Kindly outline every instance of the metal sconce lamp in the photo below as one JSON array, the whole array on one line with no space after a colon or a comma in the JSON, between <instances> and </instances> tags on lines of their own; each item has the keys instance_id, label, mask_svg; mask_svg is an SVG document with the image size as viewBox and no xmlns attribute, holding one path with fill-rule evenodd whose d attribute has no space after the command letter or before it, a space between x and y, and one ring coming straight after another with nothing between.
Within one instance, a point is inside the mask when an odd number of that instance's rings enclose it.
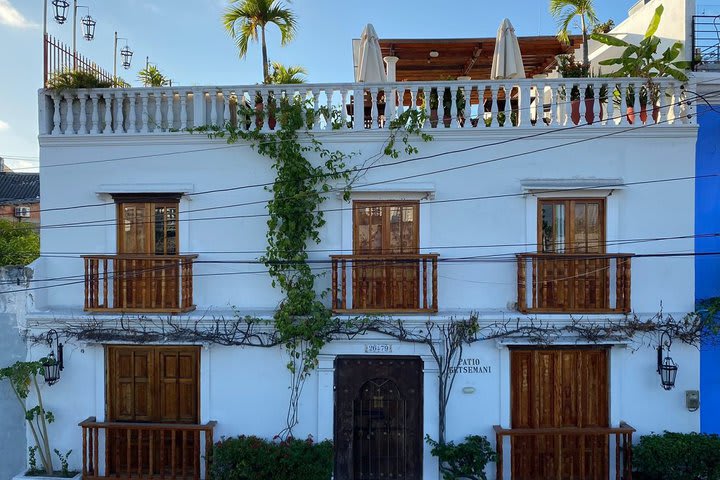
<instances>
[{"instance_id":1,"label":"metal sconce lamp","mask_svg":"<svg viewBox=\"0 0 720 480\"><path fill-rule=\"evenodd\" d=\"M663 331L660 338L660 342L657 348L657 372L661 378L661 385L666 390L674 389L678 366L669 355L670 348L672 341L668 331ZM663 357L663 349L664 345L667 349L667 356ZM664 337L667 337L667 341L663 342Z\"/></svg>"},{"instance_id":2,"label":"metal sconce lamp","mask_svg":"<svg viewBox=\"0 0 720 480\"><path fill-rule=\"evenodd\" d=\"M52 4L54 8L54 17L55 21L59 24L64 24L67 19L67 14L70 3L66 0L53 0Z\"/></svg>"},{"instance_id":3,"label":"metal sconce lamp","mask_svg":"<svg viewBox=\"0 0 720 480\"><path fill-rule=\"evenodd\" d=\"M59 341L58 333L52 328L47 334L47 342L51 349L51 350L47 357L43 360L44 378L46 383L51 386L58 382L60 378L60 373L63 369L63 345ZM53 346L53 335L57 351L57 356L52 348Z\"/></svg>"}]
</instances>

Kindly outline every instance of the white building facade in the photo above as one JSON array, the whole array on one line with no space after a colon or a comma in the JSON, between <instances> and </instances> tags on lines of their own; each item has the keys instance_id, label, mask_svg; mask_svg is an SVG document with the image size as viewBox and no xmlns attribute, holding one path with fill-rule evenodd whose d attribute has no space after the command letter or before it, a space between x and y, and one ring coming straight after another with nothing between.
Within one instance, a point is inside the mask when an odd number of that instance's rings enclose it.
<instances>
[{"instance_id":1,"label":"white building facade","mask_svg":"<svg viewBox=\"0 0 720 480\"><path fill-rule=\"evenodd\" d=\"M338 318L350 320L369 314L416 331L477 317L478 340L465 346L447 408L447 439L457 442L474 433L503 444L502 467L488 465L490 477L588 468L588 478L606 478L626 466L615 458L617 428L629 424L639 435L665 430L698 431L700 415L685 408L685 391L699 389L699 352L676 339L670 351L679 368L674 390L663 390L657 372L657 334L590 336L572 332L572 325L616 325L681 317L694 310L693 231L696 120L680 83L659 80L668 93L655 119L650 110L628 122L626 97L616 104L598 97L576 103L563 93L573 89L598 91L606 79L535 80L316 85L302 85L299 94L341 113L340 129L331 129L323 117L310 130L327 148L356 153L349 165L358 169L348 202L337 192L328 192L320 244L309 247L311 266L322 273L315 287ZM271 437L283 429L290 393L286 350L173 339L173 327L204 331L247 317L270 320L283 298L259 259L266 247L268 185L275 181L270 161L244 141L233 144L186 130L203 125L238 124L236 99L297 91L293 87L208 87L39 92L43 254L35 266L35 310L27 314L31 337L55 328L66 346L62 379L46 392L46 406L56 414L50 435L61 452L73 448L72 462L91 479L148 467L134 455L137 440L180 439L248 434ZM335 478L439 478L437 461L422 438L439 434L439 368L428 343L403 341L376 331L353 337L339 336L326 344L300 395L295 436L335 440L338 458ZM517 428L593 428L599 428L591 459L566 452L562 464L557 448L543 448L526 437L509 438ZM434 137L428 142L409 136L420 153L395 159L382 155L390 120L409 108L428 113L421 129ZM416 100L445 89L485 99L482 106L472 100L463 120L433 125L429 102L399 100L379 105L378 93ZM384 444L398 450L385 467L372 466L379 443L358 454L362 429L375 435L397 434L404 441ZM30 358L43 357L48 347L30 342ZM187 469L202 468L202 461L187 453ZM643 80L621 79L620 89L641 85ZM146 423L152 436L122 422ZM511 105L496 101L502 91L512 97ZM365 122L353 121L352 112L366 111ZM374 387L368 409L358 407ZM544 458L544 465L528 465L530 458ZM506 332L484 340L483 332ZM94 416L83 431L77 424ZM442 352L442 337L432 343ZM399 404L411 414L398 415ZM267 120L259 128L271 132Z\"/></svg>"}]
</instances>

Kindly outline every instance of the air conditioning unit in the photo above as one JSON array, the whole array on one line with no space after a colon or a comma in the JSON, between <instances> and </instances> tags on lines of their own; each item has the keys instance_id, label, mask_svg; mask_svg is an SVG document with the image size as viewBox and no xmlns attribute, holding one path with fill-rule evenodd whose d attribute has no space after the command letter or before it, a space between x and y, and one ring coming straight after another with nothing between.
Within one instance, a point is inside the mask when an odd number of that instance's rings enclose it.
<instances>
[{"instance_id":1,"label":"air conditioning unit","mask_svg":"<svg viewBox=\"0 0 720 480\"><path fill-rule=\"evenodd\" d=\"M20 218L28 218L31 216L30 213L30 207L15 207L15 217Z\"/></svg>"}]
</instances>

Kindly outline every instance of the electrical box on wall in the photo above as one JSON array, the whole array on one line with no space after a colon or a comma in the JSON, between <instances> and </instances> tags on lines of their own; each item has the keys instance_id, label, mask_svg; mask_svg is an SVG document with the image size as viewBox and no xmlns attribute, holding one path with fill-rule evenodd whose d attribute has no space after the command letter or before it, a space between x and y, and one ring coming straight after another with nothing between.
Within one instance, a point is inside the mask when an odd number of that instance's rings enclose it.
<instances>
[{"instance_id":1,"label":"electrical box on wall","mask_svg":"<svg viewBox=\"0 0 720 480\"><path fill-rule=\"evenodd\" d=\"M686 407L690 412L695 411L699 409L699 390L686 390Z\"/></svg>"}]
</instances>

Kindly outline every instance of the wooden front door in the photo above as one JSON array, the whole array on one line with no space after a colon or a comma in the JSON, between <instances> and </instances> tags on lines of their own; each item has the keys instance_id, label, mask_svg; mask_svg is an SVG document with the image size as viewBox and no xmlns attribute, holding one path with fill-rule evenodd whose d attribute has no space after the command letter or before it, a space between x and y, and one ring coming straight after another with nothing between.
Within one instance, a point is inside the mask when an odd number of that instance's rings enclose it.
<instances>
[{"instance_id":1,"label":"wooden front door","mask_svg":"<svg viewBox=\"0 0 720 480\"><path fill-rule=\"evenodd\" d=\"M608 354L606 348L558 348L554 349L532 348L519 348L511 350L511 428L534 428L572 427L579 429L609 426ZM589 434L583 435L541 435L512 437L512 479L519 480L555 479L560 480L606 480L608 476L608 441L606 436Z\"/></svg>"},{"instance_id":2,"label":"wooden front door","mask_svg":"<svg viewBox=\"0 0 720 480\"><path fill-rule=\"evenodd\" d=\"M610 270L609 260L601 257L592 257L592 254L604 255L606 246L605 227L605 200L596 198L584 198L580 199L541 199L539 203L538 234L539 252L566 256L541 259L538 268L538 308L562 311L596 311L608 309L610 304L609 293Z\"/></svg>"},{"instance_id":3,"label":"wooden front door","mask_svg":"<svg viewBox=\"0 0 720 480\"><path fill-rule=\"evenodd\" d=\"M353 309L366 310L411 310L419 308L419 262L415 261L393 259L393 255L419 254L419 202L356 201L353 205L354 213L354 255L369 257L366 261L359 260L353 267Z\"/></svg>"},{"instance_id":4,"label":"wooden front door","mask_svg":"<svg viewBox=\"0 0 720 480\"><path fill-rule=\"evenodd\" d=\"M423 413L422 404L422 360L416 357L354 357L339 357L335 362L335 429L336 459L335 478L345 480L422 480Z\"/></svg>"},{"instance_id":5,"label":"wooden front door","mask_svg":"<svg viewBox=\"0 0 720 480\"><path fill-rule=\"evenodd\" d=\"M106 384L107 420L111 422L170 424L199 424L199 347L189 346L107 346L106 351L106 366L107 380ZM116 474L142 472L147 475L188 470L187 462L194 462L193 456L199 439L192 435L179 438L171 432L157 428L154 436L129 433L120 429L109 430L107 440L111 453L108 463L109 473ZM151 465L155 466L154 471L150 472ZM151 462L150 455L155 456Z\"/></svg>"},{"instance_id":6,"label":"wooden front door","mask_svg":"<svg viewBox=\"0 0 720 480\"><path fill-rule=\"evenodd\" d=\"M155 309L179 309L179 297L178 293L180 268L179 261L175 257L179 252L177 235L178 201L174 199L147 201L153 199L133 198L120 198L117 205L118 215L118 251L119 257L116 263L115 302L121 309L145 309L151 306ZM137 258L137 256L155 256L158 258Z\"/></svg>"}]
</instances>

